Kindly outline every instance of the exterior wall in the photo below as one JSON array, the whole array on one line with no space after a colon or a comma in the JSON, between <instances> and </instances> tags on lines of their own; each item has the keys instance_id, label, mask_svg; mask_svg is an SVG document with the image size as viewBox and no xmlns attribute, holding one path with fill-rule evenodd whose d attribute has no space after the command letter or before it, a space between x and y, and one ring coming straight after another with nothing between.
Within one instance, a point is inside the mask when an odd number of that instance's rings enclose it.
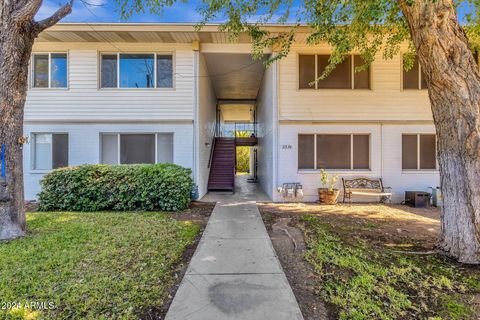
<instances>
[{"instance_id":1,"label":"exterior wall","mask_svg":"<svg viewBox=\"0 0 480 320\"><path fill-rule=\"evenodd\" d=\"M274 168L275 156L274 154L276 138L277 118L275 105L276 99L276 75L275 77L276 63L265 71L261 88L258 95L257 102L258 139L257 153L258 161L258 169L257 174L259 182L266 194L272 199L274 195Z\"/></svg>"},{"instance_id":2,"label":"exterior wall","mask_svg":"<svg viewBox=\"0 0 480 320\"><path fill-rule=\"evenodd\" d=\"M68 52L68 89L40 89L32 88L28 91L25 109L25 136L37 132L60 132L69 134L69 165L95 164L100 162L100 132L131 132L154 133L168 132L174 134L174 163L193 169L196 176L194 154L194 130L193 121L195 117L195 68L194 52L191 44L133 43L122 42L118 43L54 43L43 42L34 44L34 52ZM99 60L102 52L114 53L118 52L125 53L135 52L140 53L172 53L174 61L174 89L130 89L122 88L100 89ZM25 199L35 199L40 189L39 181L47 171L35 171L31 169L31 144L26 144L24 152Z\"/></svg>"},{"instance_id":3,"label":"exterior wall","mask_svg":"<svg viewBox=\"0 0 480 320\"><path fill-rule=\"evenodd\" d=\"M193 59L194 54L190 44L132 43L118 43L114 45L106 43L37 43L34 47L34 52L68 52L69 85L67 89L41 89L31 88L28 92L25 108L25 121L32 121L129 121L174 120L194 120L194 94ZM99 61L101 52L108 52L173 53L174 61L174 89L99 89Z\"/></svg>"},{"instance_id":4,"label":"exterior wall","mask_svg":"<svg viewBox=\"0 0 480 320\"><path fill-rule=\"evenodd\" d=\"M89 124L69 123L59 124L51 123L37 124L27 123L24 127L24 134L31 137L32 133L69 133L69 165L72 166L84 164L96 164L100 162L100 133L110 132L129 133L139 132L140 133L174 133L174 163L189 168L193 168L193 124L185 122L183 123L132 124L113 124L103 123ZM31 151L32 143L27 143L24 148L24 167L25 199L30 200L35 199L40 189L39 181L49 171L41 170L32 170Z\"/></svg>"},{"instance_id":5,"label":"exterior wall","mask_svg":"<svg viewBox=\"0 0 480 320\"><path fill-rule=\"evenodd\" d=\"M431 192L430 187L435 187L440 186L440 179L438 170L432 171L425 170L417 171L402 171L402 158L401 145L402 134L415 133L420 133L435 134L435 129L434 125L387 125L383 127L383 176L386 186L390 186L394 188L394 192L397 191L393 198L397 202L405 200L403 191L407 190L416 191L427 191Z\"/></svg>"},{"instance_id":6,"label":"exterior wall","mask_svg":"<svg viewBox=\"0 0 480 320\"><path fill-rule=\"evenodd\" d=\"M431 121L432 117L427 90L402 90L402 66L400 54L389 60L384 60L379 54L370 69L371 90L327 89L298 89L298 54L327 54L332 51L325 45L320 45L313 47L305 45L294 45L290 54L279 62L279 120L356 121L384 121L388 120L397 121L402 120Z\"/></svg>"},{"instance_id":7,"label":"exterior wall","mask_svg":"<svg viewBox=\"0 0 480 320\"><path fill-rule=\"evenodd\" d=\"M198 79L199 83L199 90L198 95L199 99L198 108L199 108L197 121L198 129L198 138L199 142L198 149L198 166L197 183L199 191L199 198L203 197L207 192L209 173L208 163L209 161L212 145L212 141L214 136L216 112L216 98L210 78L208 76L208 72L204 58L202 54L199 54L199 75Z\"/></svg>"},{"instance_id":8,"label":"exterior wall","mask_svg":"<svg viewBox=\"0 0 480 320\"><path fill-rule=\"evenodd\" d=\"M358 177L383 178L384 185L393 188L394 195L391 199L395 202L401 202L404 198L404 190L429 191L428 187L435 187L439 185L439 176L438 171L403 171L401 163L402 156L401 133L435 133L433 125L426 124L420 125L398 124L356 124L338 123L326 124L298 123L296 124L280 124L279 129L278 182L279 186L284 183L293 182L300 182L303 186L305 196L304 201L318 201L317 189L321 184L318 170L298 170L298 134L303 133L336 133L340 134L359 133L370 134L370 170L363 170L331 171L339 175L338 188L342 189L341 177ZM352 201L376 201L371 197L355 197ZM284 201L279 194L275 193L274 201Z\"/></svg>"},{"instance_id":9,"label":"exterior wall","mask_svg":"<svg viewBox=\"0 0 480 320\"><path fill-rule=\"evenodd\" d=\"M68 52L68 89L29 89L25 110L25 136L37 132L69 132L69 165L100 162L99 132L174 132L174 163L193 169L201 198L206 192L209 172L208 165L212 139L214 130L216 98L202 54L193 50L190 43L177 44L116 42L112 43L57 43L40 42L34 45L34 52ZM286 182L300 182L304 185L305 201L317 201L316 188L320 185L318 172L298 171L297 159L298 133L369 133L371 137L371 171L340 171L341 176L358 176L383 177L385 185L393 187L395 202L403 201L403 190L425 190L440 183L438 172L403 172L401 168L401 133L434 133L427 90L401 90L402 72L401 59L398 55L392 60L384 60L379 56L371 67L371 90L298 90L298 54L328 54L331 50L325 45L311 47L304 45L294 45L290 54L266 70L257 99L258 143L258 179L263 189L273 200L282 201L275 189ZM174 89L99 89L99 58L101 52L174 53ZM24 152L25 183L26 199L34 199L40 188L38 182L46 172L31 170L30 144L26 144ZM251 52L250 44L201 44L202 52Z\"/></svg>"}]
</instances>

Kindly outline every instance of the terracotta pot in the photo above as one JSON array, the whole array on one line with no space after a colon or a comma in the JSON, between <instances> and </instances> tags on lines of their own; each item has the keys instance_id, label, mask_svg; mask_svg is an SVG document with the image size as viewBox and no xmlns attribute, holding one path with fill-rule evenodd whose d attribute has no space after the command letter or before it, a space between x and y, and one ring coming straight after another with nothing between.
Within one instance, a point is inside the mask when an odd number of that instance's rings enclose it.
<instances>
[{"instance_id":1,"label":"terracotta pot","mask_svg":"<svg viewBox=\"0 0 480 320\"><path fill-rule=\"evenodd\" d=\"M332 205L337 203L338 195L339 197L340 190L338 189L329 190L328 188L318 188L319 199L319 203L321 204L325 204Z\"/></svg>"}]
</instances>

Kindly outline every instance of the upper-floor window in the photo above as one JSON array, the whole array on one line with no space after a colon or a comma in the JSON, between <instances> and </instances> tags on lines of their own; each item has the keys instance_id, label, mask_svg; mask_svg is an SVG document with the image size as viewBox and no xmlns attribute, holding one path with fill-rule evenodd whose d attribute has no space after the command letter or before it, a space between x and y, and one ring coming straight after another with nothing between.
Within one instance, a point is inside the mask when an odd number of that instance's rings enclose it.
<instances>
[{"instance_id":1,"label":"upper-floor window","mask_svg":"<svg viewBox=\"0 0 480 320\"><path fill-rule=\"evenodd\" d=\"M170 54L144 54L138 53L132 54L117 53L113 54L101 54L101 88L173 88L173 56Z\"/></svg>"},{"instance_id":2,"label":"upper-floor window","mask_svg":"<svg viewBox=\"0 0 480 320\"><path fill-rule=\"evenodd\" d=\"M415 58L412 68L407 71L402 65L403 75L403 89L408 90L412 89L417 90L428 89L422 69L419 62L417 58Z\"/></svg>"},{"instance_id":3,"label":"upper-floor window","mask_svg":"<svg viewBox=\"0 0 480 320\"><path fill-rule=\"evenodd\" d=\"M68 134L64 133L34 133L32 136L32 144L33 148L32 153L32 168L35 170L49 170L68 166L69 157L68 156Z\"/></svg>"},{"instance_id":4,"label":"upper-floor window","mask_svg":"<svg viewBox=\"0 0 480 320\"><path fill-rule=\"evenodd\" d=\"M299 55L299 89L370 89L370 68L360 71L356 71L358 67L362 67L365 63L361 56L357 55L347 55L341 63L337 64L330 74L324 79L315 82L315 80L322 75L329 63L330 55Z\"/></svg>"},{"instance_id":5,"label":"upper-floor window","mask_svg":"<svg viewBox=\"0 0 480 320\"><path fill-rule=\"evenodd\" d=\"M68 59L66 53L34 53L32 60L32 88L67 88L68 78Z\"/></svg>"},{"instance_id":6,"label":"upper-floor window","mask_svg":"<svg viewBox=\"0 0 480 320\"><path fill-rule=\"evenodd\" d=\"M432 170L437 169L436 154L436 136L433 134L402 134L402 170Z\"/></svg>"},{"instance_id":7,"label":"upper-floor window","mask_svg":"<svg viewBox=\"0 0 480 320\"><path fill-rule=\"evenodd\" d=\"M300 134L298 137L298 169L329 169L352 170L366 170L370 169L370 136L367 134Z\"/></svg>"}]
</instances>

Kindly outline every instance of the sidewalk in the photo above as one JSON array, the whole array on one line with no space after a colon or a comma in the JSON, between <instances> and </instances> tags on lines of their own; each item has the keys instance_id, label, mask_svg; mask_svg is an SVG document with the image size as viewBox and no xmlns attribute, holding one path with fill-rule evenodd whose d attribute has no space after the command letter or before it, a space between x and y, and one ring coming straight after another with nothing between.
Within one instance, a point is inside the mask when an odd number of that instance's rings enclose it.
<instances>
[{"instance_id":1,"label":"sidewalk","mask_svg":"<svg viewBox=\"0 0 480 320\"><path fill-rule=\"evenodd\" d=\"M303 319L298 305L275 253L257 207L254 201L243 201L237 196L224 195L221 202L217 203L201 240L167 314L166 320L203 320L232 319L259 320L263 319L282 320Z\"/></svg>"}]
</instances>

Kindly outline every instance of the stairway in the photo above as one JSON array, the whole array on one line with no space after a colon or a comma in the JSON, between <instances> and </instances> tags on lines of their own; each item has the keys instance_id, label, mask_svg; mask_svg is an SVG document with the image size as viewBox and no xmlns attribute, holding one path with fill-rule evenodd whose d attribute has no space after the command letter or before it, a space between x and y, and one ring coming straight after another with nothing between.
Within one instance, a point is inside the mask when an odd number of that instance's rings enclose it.
<instances>
[{"instance_id":1,"label":"stairway","mask_svg":"<svg viewBox=\"0 0 480 320\"><path fill-rule=\"evenodd\" d=\"M212 159L210 168L210 172L208 184L208 190L225 190L234 191L235 167L236 147L235 142L235 138L216 137L215 141Z\"/></svg>"}]
</instances>

